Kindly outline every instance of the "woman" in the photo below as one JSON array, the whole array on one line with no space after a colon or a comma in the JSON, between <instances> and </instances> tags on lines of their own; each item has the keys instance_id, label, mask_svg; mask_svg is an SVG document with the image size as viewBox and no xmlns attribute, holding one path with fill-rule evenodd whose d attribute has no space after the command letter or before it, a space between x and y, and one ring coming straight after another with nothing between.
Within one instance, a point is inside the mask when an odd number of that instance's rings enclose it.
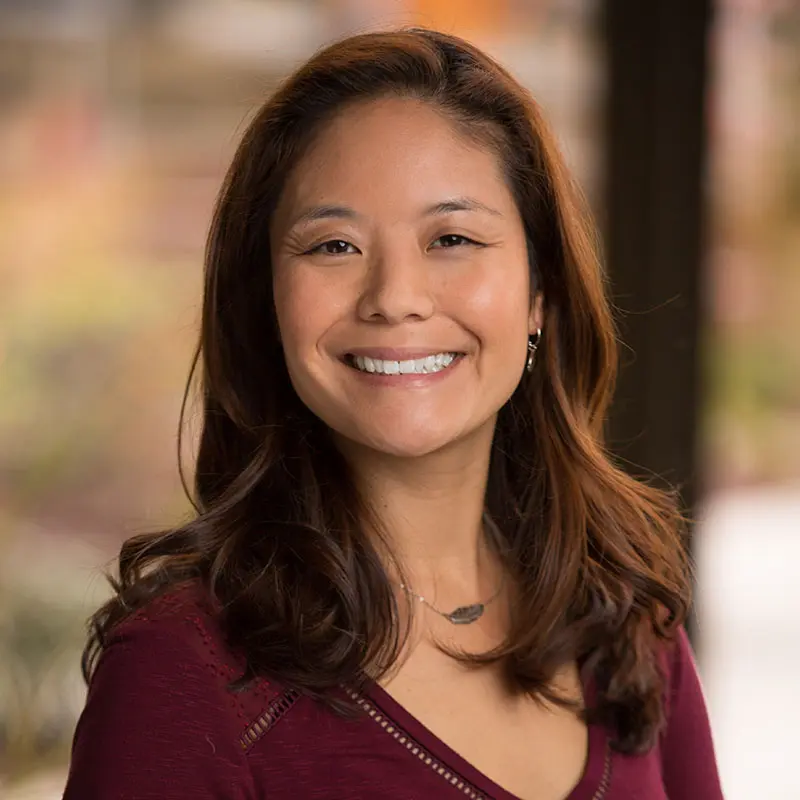
<instances>
[{"instance_id":1,"label":"woman","mask_svg":"<svg viewBox=\"0 0 800 800\"><path fill-rule=\"evenodd\" d=\"M589 223L536 104L508 73L471 45L448 35L415 29L359 35L321 51L288 80L251 122L224 183L209 236L199 360L202 367L203 425L196 465L196 518L175 531L131 540L122 548L114 598L95 615L83 666L91 689L76 733L66 798L466 798L708 800L721 797L705 705L685 632L690 584L674 500L620 472L604 450L600 436L615 370L615 338Z\"/></svg>"}]
</instances>

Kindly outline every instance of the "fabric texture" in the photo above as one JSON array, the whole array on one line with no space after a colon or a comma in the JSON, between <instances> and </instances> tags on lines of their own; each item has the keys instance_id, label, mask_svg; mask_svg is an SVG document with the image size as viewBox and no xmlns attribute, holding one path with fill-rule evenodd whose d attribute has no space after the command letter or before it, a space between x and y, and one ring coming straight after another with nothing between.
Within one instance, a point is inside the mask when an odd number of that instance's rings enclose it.
<instances>
[{"instance_id":1,"label":"fabric texture","mask_svg":"<svg viewBox=\"0 0 800 800\"><path fill-rule=\"evenodd\" d=\"M227 684L241 673L242 662L224 643L210 600L194 585L162 597L117 626L99 662L75 734L65 800L340 800L351 798L381 798L386 800L517 799L459 756L377 686L357 699L366 713L357 719L343 719L316 703L263 679L243 692L233 693ZM591 726L589 756L582 780L565 800L717 800L722 797L706 707L693 655L684 631L666 661L668 724L659 744L643 756L629 756L610 751L605 729Z\"/></svg>"}]
</instances>

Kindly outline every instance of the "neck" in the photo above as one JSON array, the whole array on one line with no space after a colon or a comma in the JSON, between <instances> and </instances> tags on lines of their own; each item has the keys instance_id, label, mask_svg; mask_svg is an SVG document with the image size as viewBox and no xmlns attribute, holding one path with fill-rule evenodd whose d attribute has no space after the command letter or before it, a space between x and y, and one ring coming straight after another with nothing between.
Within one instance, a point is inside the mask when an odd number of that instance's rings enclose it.
<instances>
[{"instance_id":1,"label":"neck","mask_svg":"<svg viewBox=\"0 0 800 800\"><path fill-rule=\"evenodd\" d=\"M418 458L399 458L349 444L344 449L358 481L381 526L381 532L409 583L415 591L431 596L477 598L493 591L498 581L498 570L486 541L483 519L491 442L467 443Z\"/></svg>"}]
</instances>

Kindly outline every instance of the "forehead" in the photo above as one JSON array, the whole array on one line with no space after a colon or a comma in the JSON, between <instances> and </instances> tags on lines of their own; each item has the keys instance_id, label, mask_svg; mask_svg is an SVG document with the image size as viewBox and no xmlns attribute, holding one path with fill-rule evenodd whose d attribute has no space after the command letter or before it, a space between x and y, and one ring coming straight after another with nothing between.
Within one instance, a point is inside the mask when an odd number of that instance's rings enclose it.
<instances>
[{"instance_id":1,"label":"forehead","mask_svg":"<svg viewBox=\"0 0 800 800\"><path fill-rule=\"evenodd\" d=\"M314 149L322 148L326 143L333 145L347 141L369 138L378 134L400 138L426 131L431 138L448 139L451 144L483 149L482 146L465 135L463 127L456 122L453 112L448 112L432 101L409 97L387 96L347 104L330 118L322 127L315 141Z\"/></svg>"},{"instance_id":2,"label":"forehead","mask_svg":"<svg viewBox=\"0 0 800 800\"><path fill-rule=\"evenodd\" d=\"M482 195L486 199L511 201L498 156L494 149L476 137L467 136L464 128L430 103L416 99L392 97L360 103L344 108L322 128L289 177L280 203L282 207L321 201L350 201L383 206L390 202L426 205L452 194Z\"/></svg>"}]
</instances>

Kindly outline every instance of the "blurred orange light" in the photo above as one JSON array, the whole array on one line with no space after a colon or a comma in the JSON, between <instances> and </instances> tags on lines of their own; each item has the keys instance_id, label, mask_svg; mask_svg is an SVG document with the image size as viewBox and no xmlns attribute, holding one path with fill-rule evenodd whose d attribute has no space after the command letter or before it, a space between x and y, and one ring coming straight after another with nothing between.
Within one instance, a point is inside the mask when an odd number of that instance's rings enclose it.
<instances>
[{"instance_id":1,"label":"blurred orange light","mask_svg":"<svg viewBox=\"0 0 800 800\"><path fill-rule=\"evenodd\" d=\"M484 32L489 33L504 29L507 24L508 0L410 0L409 5L421 24L455 33L473 32L478 33Z\"/></svg>"}]
</instances>

